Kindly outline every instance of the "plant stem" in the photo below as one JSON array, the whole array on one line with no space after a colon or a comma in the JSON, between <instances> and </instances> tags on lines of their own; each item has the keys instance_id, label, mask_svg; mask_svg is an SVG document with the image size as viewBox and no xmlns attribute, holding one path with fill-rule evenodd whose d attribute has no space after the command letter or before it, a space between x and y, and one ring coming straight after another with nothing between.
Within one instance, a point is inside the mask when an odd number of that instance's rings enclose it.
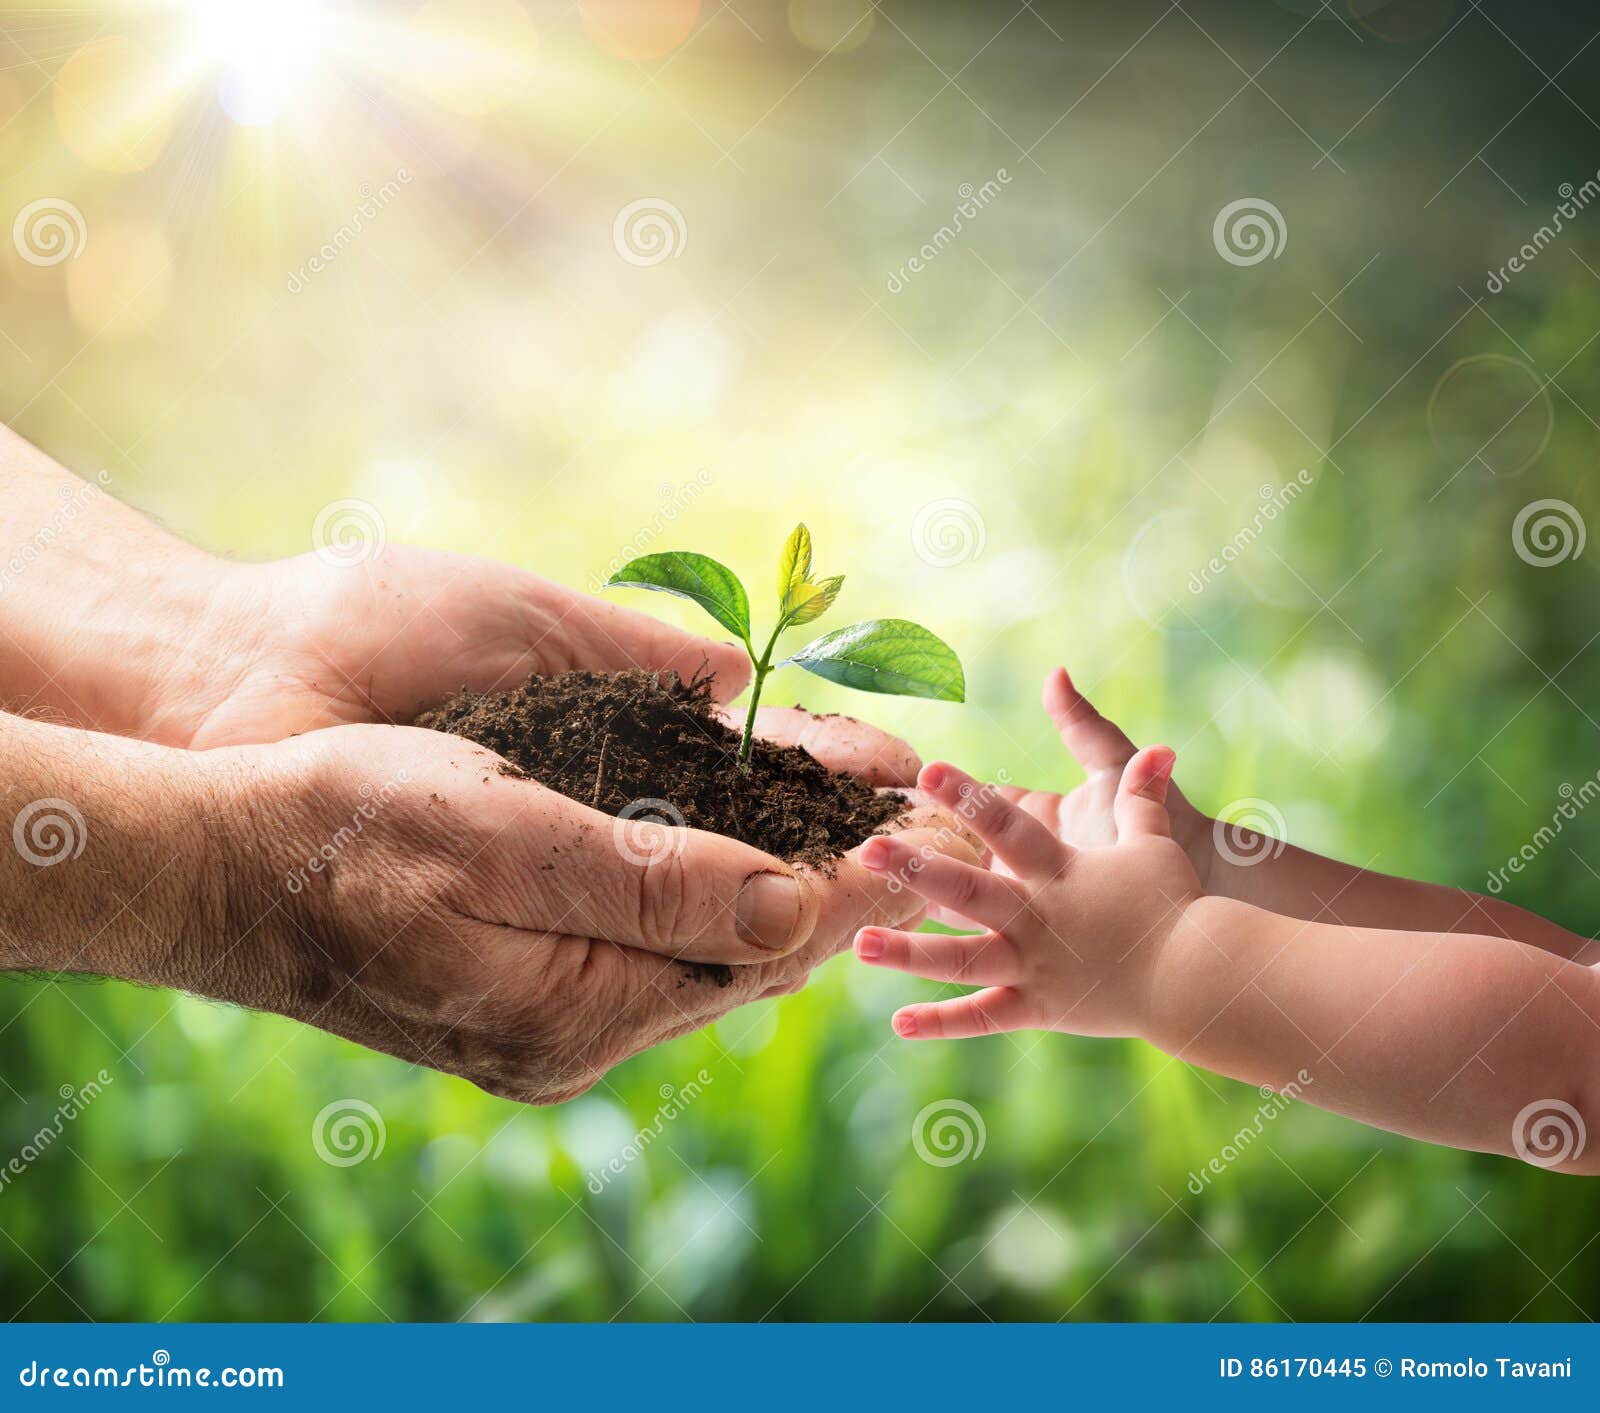
<instances>
[{"instance_id":1,"label":"plant stem","mask_svg":"<svg viewBox=\"0 0 1600 1413\"><path fill-rule=\"evenodd\" d=\"M611 734L607 732L603 739L598 759L592 794L591 805L597 809L600 804L604 767Z\"/></svg>"},{"instance_id":2,"label":"plant stem","mask_svg":"<svg viewBox=\"0 0 1600 1413\"><path fill-rule=\"evenodd\" d=\"M764 681L773 669L771 659L778 637L784 625L781 620L774 629L759 660L752 655L753 669L750 704L747 712L738 759L738 766L741 771L748 771L753 745L753 729Z\"/></svg>"}]
</instances>

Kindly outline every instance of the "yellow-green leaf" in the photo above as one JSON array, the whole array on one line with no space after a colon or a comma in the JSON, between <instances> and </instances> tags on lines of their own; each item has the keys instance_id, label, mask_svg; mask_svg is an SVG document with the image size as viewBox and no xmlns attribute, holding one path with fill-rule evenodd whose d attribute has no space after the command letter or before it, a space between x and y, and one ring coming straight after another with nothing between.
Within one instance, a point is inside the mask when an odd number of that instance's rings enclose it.
<instances>
[{"instance_id":1,"label":"yellow-green leaf","mask_svg":"<svg viewBox=\"0 0 1600 1413\"><path fill-rule=\"evenodd\" d=\"M805 586L797 593L785 620L786 626L796 626L814 621L830 608L836 599L844 581L844 576L834 576Z\"/></svg>"},{"instance_id":2,"label":"yellow-green leaf","mask_svg":"<svg viewBox=\"0 0 1600 1413\"><path fill-rule=\"evenodd\" d=\"M787 540L780 558L777 586L781 612L785 612L795 601L795 591L809 583L812 567L812 542L808 528L802 523L797 525Z\"/></svg>"}]
</instances>

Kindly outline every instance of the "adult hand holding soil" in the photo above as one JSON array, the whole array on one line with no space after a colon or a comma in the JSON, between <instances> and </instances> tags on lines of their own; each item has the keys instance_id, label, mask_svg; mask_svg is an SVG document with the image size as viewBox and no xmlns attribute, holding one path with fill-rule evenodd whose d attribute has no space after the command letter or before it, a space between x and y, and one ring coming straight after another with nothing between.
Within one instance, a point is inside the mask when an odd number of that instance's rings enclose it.
<instances>
[{"instance_id":1,"label":"adult hand holding soil","mask_svg":"<svg viewBox=\"0 0 1600 1413\"><path fill-rule=\"evenodd\" d=\"M605 673L636 669L675 672L685 680L709 670L718 701L736 697L749 680L749 663L741 648L688 633L653 618L495 562L413 547L389 547L369 563L333 566L310 554L267 564L230 566L215 598L219 617L236 625L178 733L194 748L279 740L296 733L336 724L409 721L464 685L478 692L518 687L531 673L549 677L574 668ZM907 744L846 716L815 716L798 708L762 708L757 715L757 734L778 744L803 746L825 764L887 786L914 784L920 762ZM729 712L726 719L742 724L742 712Z\"/></svg>"},{"instance_id":2,"label":"adult hand holding soil","mask_svg":"<svg viewBox=\"0 0 1600 1413\"><path fill-rule=\"evenodd\" d=\"M84 726L192 749L263 742L335 724L408 721L464 684L477 691L516 687L532 673L551 675L568 669L712 671L720 700L742 691L750 671L745 653L504 565L452 554L358 542L267 564L233 564L189 545L106 493L109 477L82 482L5 427L0 430L0 702ZM774 708L758 714L758 732L783 744L802 744L825 763L887 785L911 785L919 762L902 742L845 719Z\"/></svg>"},{"instance_id":3,"label":"adult hand holding soil","mask_svg":"<svg viewBox=\"0 0 1600 1413\"><path fill-rule=\"evenodd\" d=\"M906 925L922 906L844 857L831 877L791 867L725 837L619 822L532 782L503 774L500 758L463 740L416 728L338 727L275 745L192 753L0 716L0 777L9 782L0 812L16 818L15 850L0 851L0 967L92 972L173 987L286 1015L394 1055L466 1077L493 1093L528 1102L557 1102L582 1092L620 1059L704 1025L742 1002L793 989L862 924ZM916 837L931 848L962 850L949 833ZM743 963L724 971L678 961Z\"/></svg>"},{"instance_id":4,"label":"adult hand holding soil","mask_svg":"<svg viewBox=\"0 0 1600 1413\"><path fill-rule=\"evenodd\" d=\"M851 854L827 874L794 867L722 835L614 819L535 783L503 775L499 758L464 741L427 731L367 727L325 731L258 754L266 795L297 802L271 838L274 858L258 855L256 892L281 894L281 876L364 802L363 789L408 772L403 791L390 790L355 850L336 860L332 879L313 882L284 903L284 944L312 968L295 1004L298 1017L405 1058L466 1076L493 1093L531 1102L558 1102L582 1092L621 1059L704 1025L741 1003L799 987L813 966L843 949L862 917L920 917L921 904L872 877ZM917 841L959 850L961 846L918 832ZM309 957L299 943L308 936L321 943Z\"/></svg>"},{"instance_id":5,"label":"adult hand holding soil","mask_svg":"<svg viewBox=\"0 0 1600 1413\"><path fill-rule=\"evenodd\" d=\"M660 831L668 856L653 862L647 824L623 827L562 797L499 774L500 762L433 732L348 725L404 720L465 684L481 691L572 668L713 671L723 700L745 685L745 654L502 565L399 547L348 564L315 555L264 565L232 565L191 547L59 466L4 427L0 431L0 701L118 736L208 751L193 755L0 716L0 754L20 762L9 776L20 811L54 828L64 801L69 834L96 818L94 871L22 868L15 896L0 890L0 967L93 972L171 986L281 1012L519 1097L552 1099L585 1087L616 1060L765 994L792 990L862 922L904 923L918 911L845 859L832 876L809 875L720 836ZM849 719L772 708L759 714L758 732L879 784L911 784L919 762L904 744ZM678 957L735 969L686 974ZM311 732L278 750L239 748Z\"/></svg>"}]
</instances>

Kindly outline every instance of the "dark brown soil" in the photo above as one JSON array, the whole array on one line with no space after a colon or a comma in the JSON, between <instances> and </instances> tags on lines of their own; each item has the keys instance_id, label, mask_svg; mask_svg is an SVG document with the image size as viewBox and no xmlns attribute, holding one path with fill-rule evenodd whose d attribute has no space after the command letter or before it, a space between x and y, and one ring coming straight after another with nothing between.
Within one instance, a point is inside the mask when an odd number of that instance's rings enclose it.
<instances>
[{"instance_id":1,"label":"dark brown soil","mask_svg":"<svg viewBox=\"0 0 1600 1413\"><path fill-rule=\"evenodd\" d=\"M667 684L644 670L607 675L575 670L552 678L534 677L510 692L475 694L464 689L440 707L423 714L415 724L464 736L500 754L520 773L609 814L630 814L726 834L789 862L827 868L837 857L889 823L904 805L855 777L831 772L803 749L756 741L748 772L736 767L740 736L714 715L709 675L686 684L674 675Z\"/></svg>"}]
</instances>

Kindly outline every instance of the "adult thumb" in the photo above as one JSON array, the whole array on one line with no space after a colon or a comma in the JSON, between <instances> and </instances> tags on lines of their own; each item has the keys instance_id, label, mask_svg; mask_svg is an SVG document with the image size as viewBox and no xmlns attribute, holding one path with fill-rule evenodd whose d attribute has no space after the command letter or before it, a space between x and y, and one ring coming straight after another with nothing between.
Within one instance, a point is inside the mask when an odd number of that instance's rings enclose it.
<instances>
[{"instance_id":1,"label":"adult thumb","mask_svg":"<svg viewBox=\"0 0 1600 1413\"><path fill-rule=\"evenodd\" d=\"M687 961L744 964L772 961L806 944L815 926L819 907L811 878L756 848L720 834L684 827L662 816L608 817L586 810L600 826L586 832L587 855L566 888L571 911L553 929L603 939Z\"/></svg>"}]
</instances>

